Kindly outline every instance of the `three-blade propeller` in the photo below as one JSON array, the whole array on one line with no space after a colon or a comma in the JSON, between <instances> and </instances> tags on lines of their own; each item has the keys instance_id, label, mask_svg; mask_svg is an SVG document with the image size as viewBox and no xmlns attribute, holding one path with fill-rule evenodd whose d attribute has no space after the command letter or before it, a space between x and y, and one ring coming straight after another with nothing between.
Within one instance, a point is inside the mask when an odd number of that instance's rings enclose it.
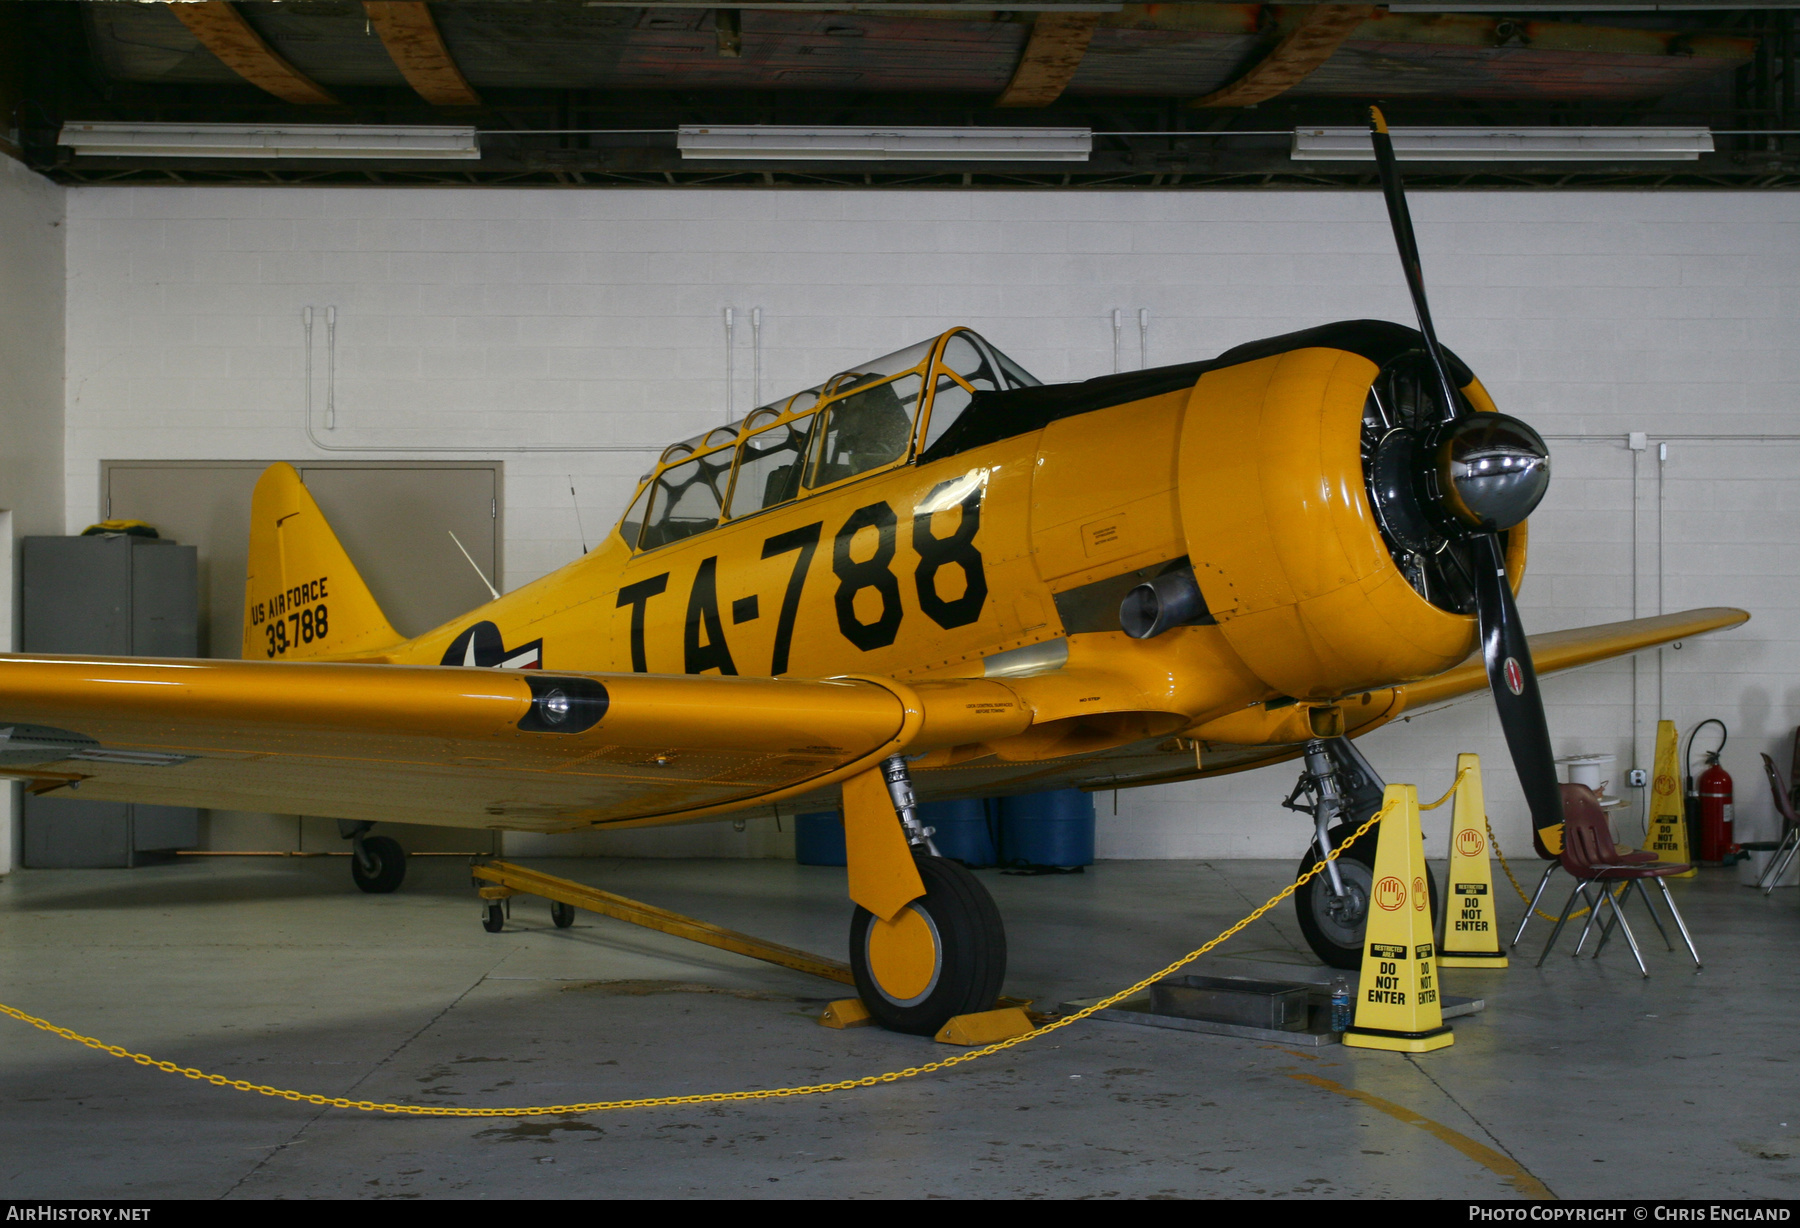
<instances>
[{"instance_id":1,"label":"three-blade propeller","mask_svg":"<svg viewBox=\"0 0 1800 1228\"><path fill-rule=\"evenodd\" d=\"M1487 676L1507 742L1536 827L1551 852L1559 851L1563 815L1558 781L1543 706L1526 635L1506 574L1501 533L1521 523L1541 499L1549 478L1548 447L1531 427L1506 415L1476 412L1455 386L1431 320L1416 241L1387 125L1379 108L1370 107L1371 136L1388 212L1427 354L1437 380L1443 422L1421 442L1420 492L1444 531L1461 536L1471 547L1476 611Z\"/></svg>"}]
</instances>

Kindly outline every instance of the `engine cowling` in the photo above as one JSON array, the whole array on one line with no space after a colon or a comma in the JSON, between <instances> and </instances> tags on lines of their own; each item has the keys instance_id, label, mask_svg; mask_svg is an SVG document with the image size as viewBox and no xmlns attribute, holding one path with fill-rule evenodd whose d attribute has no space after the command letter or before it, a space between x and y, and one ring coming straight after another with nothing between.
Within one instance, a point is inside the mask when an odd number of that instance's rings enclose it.
<instances>
[{"instance_id":1,"label":"engine cowling","mask_svg":"<svg viewBox=\"0 0 1800 1228\"><path fill-rule=\"evenodd\" d=\"M1300 348L1207 372L1197 383L1186 410L1180 442L1179 503L1188 552L1207 608L1232 650L1278 693L1319 702L1430 676L1460 663L1476 646L1474 608L1420 568L1401 565L1422 555L1452 576L1458 564L1432 542L1405 540L1382 517L1380 458L1371 456L1365 426L1377 385L1410 359L1402 353L1380 363L1361 354L1327 346ZM1515 590L1524 568L1526 533L1522 521L1509 532L1505 562ZM1494 407L1473 376L1461 391L1479 411ZM1419 471L1415 458L1407 458L1408 480Z\"/></svg>"}]
</instances>

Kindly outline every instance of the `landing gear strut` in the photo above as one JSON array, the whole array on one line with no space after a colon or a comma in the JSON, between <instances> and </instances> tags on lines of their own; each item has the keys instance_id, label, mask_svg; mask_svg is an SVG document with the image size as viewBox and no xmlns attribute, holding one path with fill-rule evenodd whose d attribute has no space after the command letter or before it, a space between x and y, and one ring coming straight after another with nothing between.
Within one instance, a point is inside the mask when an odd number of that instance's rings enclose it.
<instances>
[{"instance_id":1,"label":"landing gear strut","mask_svg":"<svg viewBox=\"0 0 1800 1228\"><path fill-rule=\"evenodd\" d=\"M1283 806L1312 817L1315 827L1313 840L1296 873L1305 874L1356 831L1381 805L1384 783L1348 738L1309 740L1300 777ZM1348 970L1360 969L1379 828L1373 829L1293 893L1297 918L1309 946L1327 966ZM1430 907L1434 924L1439 914L1438 885L1428 868Z\"/></svg>"},{"instance_id":2,"label":"landing gear strut","mask_svg":"<svg viewBox=\"0 0 1800 1228\"><path fill-rule=\"evenodd\" d=\"M993 1009L1005 974L1006 946L1001 916L983 884L962 864L939 856L931 843L932 830L918 821L906 760L896 755L881 765L889 796L911 849L926 892L885 921L859 905L855 911L850 932L850 963L859 995L878 1024L892 1031L933 1035L953 1016Z\"/></svg>"},{"instance_id":3,"label":"landing gear strut","mask_svg":"<svg viewBox=\"0 0 1800 1228\"><path fill-rule=\"evenodd\" d=\"M352 878L358 888L367 893L381 894L394 892L405 879L407 854L398 841L382 836L370 837L365 834L374 825L369 821L349 821L339 820L340 836L353 842L351 865Z\"/></svg>"}]
</instances>

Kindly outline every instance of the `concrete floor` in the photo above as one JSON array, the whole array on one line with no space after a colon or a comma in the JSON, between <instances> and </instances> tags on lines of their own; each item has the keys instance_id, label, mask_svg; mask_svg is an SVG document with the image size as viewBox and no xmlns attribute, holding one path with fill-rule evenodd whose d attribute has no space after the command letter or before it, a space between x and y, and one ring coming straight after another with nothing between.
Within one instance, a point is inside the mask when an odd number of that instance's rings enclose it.
<instances>
[{"instance_id":1,"label":"concrete floor","mask_svg":"<svg viewBox=\"0 0 1800 1228\"><path fill-rule=\"evenodd\" d=\"M1599 962L1554 954L1543 970L1444 971L1447 993L1484 995L1486 1013L1456 1021L1455 1047L1418 1058L1333 1047L1313 1051L1092 1020L952 1073L805 1100L618 1112L581 1119L470 1121L400 1118L317 1108L207 1086L114 1059L0 1018L0 1197L1400 1197L1511 1198L1542 1185L1561 1198L1800 1197L1800 1104L1793 1083L1798 891L1766 900L1717 870L1675 889L1708 963L1703 974L1655 940L1647 982L1616 942ZM346 861L208 858L124 871L21 871L0 882L0 1001L108 1042L257 1083L365 1099L463 1105L545 1104L805 1083L897 1069L952 1052L925 1039L814 1026L836 986L584 913L570 931L554 931L541 901L519 900L506 933L484 933L461 861L417 858L400 894L368 898L351 888ZM1081 876L1029 878L982 873L1010 926L1009 992L1053 1003L1120 988L1229 924L1286 882L1290 862L1108 862ZM536 862L545 869L798 946L840 956L848 920L841 871L779 862ZM1237 960L1310 964L1286 904L1224 949ZM1400 1107L1400 1116L1344 1094L1350 1088Z\"/></svg>"}]
</instances>

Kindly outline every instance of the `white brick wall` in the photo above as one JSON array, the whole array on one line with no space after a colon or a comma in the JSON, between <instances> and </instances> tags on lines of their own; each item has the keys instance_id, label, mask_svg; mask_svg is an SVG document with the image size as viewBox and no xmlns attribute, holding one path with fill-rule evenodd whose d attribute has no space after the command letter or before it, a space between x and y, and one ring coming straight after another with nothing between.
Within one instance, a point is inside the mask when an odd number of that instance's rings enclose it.
<instances>
[{"instance_id":1,"label":"white brick wall","mask_svg":"<svg viewBox=\"0 0 1800 1228\"><path fill-rule=\"evenodd\" d=\"M68 193L67 523L74 530L94 519L101 458L303 457L301 307L339 307L338 445L483 447L507 461L507 585L524 584L579 552L564 474L574 473L590 541L616 517L645 453L505 453L515 443L659 446L723 419L723 307L738 307L736 407L750 405L749 308L764 308L764 393L771 397L960 322L974 326L1048 381L1082 378L1111 369L1113 308L1124 308L1124 364L1137 364L1136 310L1149 308L1151 364L1201 358L1248 339L1357 315L1411 321L1379 196L1373 192L990 192L79 188ZM1800 222L1786 193L1419 192L1413 202L1441 335L1480 373L1500 404L1552 435L1614 434L1616 441L1558 441L1554 490L1533 524L1533 566L1521 602L1534 630L1632 616L1633 463L1637 464L1637 612L1702 604L1742 604L1757 616L1748 629L1641 660L1635 713L1630 662L1546 683L1558 753L1602 751L1648 757L1660 678L1668 715L1686 726L1714 714L1730 723L1740 817L1767 821L1770 811L1755 752L1784 746L1800 714L1800 660L1792 614L1800 499L1790 489L1800 450L1793 441L1672 441L1667 465L1659 581L1655 450L1634 459L1622 436L1800 434L1794 318L1800 303ZM1302 844L1301 821L1273 805L1292 779L1287 769L1159 789L1099 797L1104 856L1288 855ZM1458 749L1483 753L1498 834L1508 848L1525 846L1522 808L1489 710L1479 702L1370 737L1366 749L1387 776L1441 788ZM323 407L323 323L313 405Z\"/></svg>"}]
</instances>

